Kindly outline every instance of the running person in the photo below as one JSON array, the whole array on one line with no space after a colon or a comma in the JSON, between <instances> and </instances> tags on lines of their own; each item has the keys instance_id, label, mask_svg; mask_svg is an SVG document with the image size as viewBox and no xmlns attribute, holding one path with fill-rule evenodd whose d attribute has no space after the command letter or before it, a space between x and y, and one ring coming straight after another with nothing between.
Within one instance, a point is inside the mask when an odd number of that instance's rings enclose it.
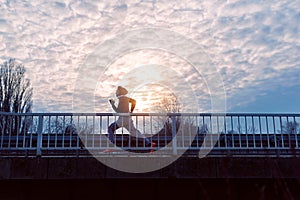
<instances>
[{"instance_id":1,"label":"running person","mask_svg":"<svg viewBox=\"0 0 300 200\"><path fill-rule=\"evenodd\" d=\"M119 128L123 127L127 129L130 134L138 138L143 138L145 142L146 146L151 147L151 152L153 152L153 148L155 147L156 143L151 143L151 141L146 137L140 131L136 129L130 116L119 116L119 117L116 122L114 122L109 126L108 131L108 136L110 141L114 143L115 143L115 131ZM116 91L116 95L118 99L118 106L115 106L115 101L111 98L109 101L113 109L116 113L132 113L134 109L137 101L125 95L129 92L123 87L119 85ZM110 152L115 150L108 149L103 152ZM130 111L129 108L129 104L131 104Z\"/></svg>"}]
</instances>

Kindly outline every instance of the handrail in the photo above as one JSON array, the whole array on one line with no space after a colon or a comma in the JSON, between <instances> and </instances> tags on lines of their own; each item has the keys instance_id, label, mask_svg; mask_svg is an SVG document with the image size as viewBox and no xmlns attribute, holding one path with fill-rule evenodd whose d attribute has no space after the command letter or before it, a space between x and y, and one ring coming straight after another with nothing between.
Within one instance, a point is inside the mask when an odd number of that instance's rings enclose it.
<instances>
[{"instance_id":1,"label":"handrail","mask_svg":"<svg viewBox=\"0 0 300 200\"><path fill-rule=\"evenodd\" d=\"M72 113L68 112L48 113L43 112L23 113L4 112L0 112L0 115L4 115L25 116L41 116L39 115L46 116L278 116L286 116L291 117L295 116L296 117L300 117L300 113L243 113L235 112L217 113L219 112L213 113L206 113L208 112L200 113L153 113L149 112L129 113L113 113L109 112L97 113Z\"/></svg>"}]
</instances>

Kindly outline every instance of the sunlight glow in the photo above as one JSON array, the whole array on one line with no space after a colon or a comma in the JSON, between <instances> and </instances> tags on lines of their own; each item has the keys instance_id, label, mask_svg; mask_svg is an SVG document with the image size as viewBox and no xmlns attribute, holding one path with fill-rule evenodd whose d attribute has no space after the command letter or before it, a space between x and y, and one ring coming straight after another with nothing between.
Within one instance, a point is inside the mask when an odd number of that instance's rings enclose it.
<instances>
[{"instance_id":1,"label":"sunlight glow","mask_svg":"<svg viewBox=\"0 0 300 200\"><path fill-rule=\"evenodd\" d=\"M135 112L159 112L162 110L159 110L160 104L161 104L163 99L169 99L175 96L168 88L162 85L154 83L149 83L151 84L146 84L136 89L132 94L132 98L133 98L137 101L136 105Z\"/></svg>"}]
</instances>

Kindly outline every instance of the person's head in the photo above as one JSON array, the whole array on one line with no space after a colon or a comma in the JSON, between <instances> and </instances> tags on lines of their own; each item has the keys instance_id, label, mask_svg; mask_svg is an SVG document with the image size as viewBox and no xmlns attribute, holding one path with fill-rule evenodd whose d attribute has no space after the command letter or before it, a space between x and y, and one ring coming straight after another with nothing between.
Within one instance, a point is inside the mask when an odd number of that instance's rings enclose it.
<instances>
[{"instance_id":1,"label":"person's head","mask_svg":"<svg viewBox=\"0 0 300 200\"><path fill-rule=\"evenodd\" d=\"M124 88L125 87L119 86L118 87L116 91L116 96L125 95L129 92Z\"/></svg>"}]
</instances>

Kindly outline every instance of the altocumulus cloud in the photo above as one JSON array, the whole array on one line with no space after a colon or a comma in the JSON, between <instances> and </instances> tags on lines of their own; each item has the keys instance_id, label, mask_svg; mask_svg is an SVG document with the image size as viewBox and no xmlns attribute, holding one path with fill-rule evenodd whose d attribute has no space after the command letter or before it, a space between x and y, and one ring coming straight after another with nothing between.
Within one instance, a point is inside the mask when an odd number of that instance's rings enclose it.
<instances>
[{"instance_id":1,"label":"altocumulus cloud","mask_svg":"<svg viewBox=\"0 0 300 200\"><path fill-rule=\"evenodd\" d=\"M278 87L300 87L299 73L300 67L300 23L300 3L294 0L274 1L255 0L251 1L241 0L225 0L155 1L95 1L80 1L72 0L66 1L36 0L20 1L0 0L0 59L3 61L10 57L14 57L26 66L28 79L30 77L34 91L34 111L57 112L71 112L74 83L80 79L79 69L88 57L100 43L105 41L115 35L134 28L153 27L167 29L177 32L197 42L212 59L223 79L228 99L227 101L229 110L237 104L246 104L255 100L258 96ZM113 91L115 86L131 67L126 71L125 66L135 66L145 64L159 64L166 67L164 59L151 60L145 56L141 62L133 61L139 57L118 61L112 65L117 72L108 72L107 85L104 92ZM201 92L205 98L210 98L204 83L198 84L190 68L185 65L178 59L168 57L173 61L171 66L181 66L181 73L190 80L190 84L192 88ZM98 99L102 106L106 103L106 99ZM157 51L157 58L162 52Z\"/></svg>"}]
</instances>

